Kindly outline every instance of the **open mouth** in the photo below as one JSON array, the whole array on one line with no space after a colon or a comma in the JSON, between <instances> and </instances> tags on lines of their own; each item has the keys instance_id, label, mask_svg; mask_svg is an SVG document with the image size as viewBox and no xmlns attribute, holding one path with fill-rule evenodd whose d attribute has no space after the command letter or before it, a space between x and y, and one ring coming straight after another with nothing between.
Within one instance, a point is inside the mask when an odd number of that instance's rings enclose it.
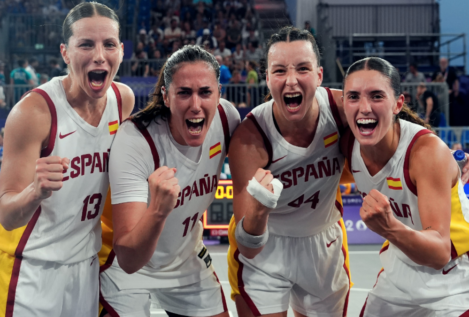
<instances>
[{"instance_id":1,"label":"open mouth","mask_svg":"<svg viewBox=\"0 0 469 317\"><path fill-rule=\"evenodd\" d=\"M96 70L88 73L88 77L90 82L90 85L92 89L101 89L104 85L105 79L107 75L108 72L103 70Z\"/></svg>"},{"instance_id":2,"label":"open mouth","mask_svg":"<svg viewBox=\"0 0 469 317\"><path fill-rule=\"evenodd\" d=\"M189 133L192 135L199 135L202 131L203 126L205 121L205 119L201 118L195 118L191 119L186 119L186 124L188 128Z\"/></svg>"},{"instance_id":3,"label":"open mouth","mask_svg":"<svg viewBox=\"0 0 469 317\"><path fill-rule=\"evenodd\" d=\"M296 93L292 94L285 94L284 97L284 101L287 107L287 110L290 112L294 112L298 110L299 109L302 102L303 97L302 96L300 93Z\"/></svg>"},{"instance_id":4,"label":"open mouth","mask_svg":"<svg viewBox=\"0 0 469 317\"><path fill-rule=\"evenodd\" d=\"M364 135L371 135L375 129L378 123L378 121L374 119L359 119L355 121L361 134Z\"/></svg>"}]
</instances>

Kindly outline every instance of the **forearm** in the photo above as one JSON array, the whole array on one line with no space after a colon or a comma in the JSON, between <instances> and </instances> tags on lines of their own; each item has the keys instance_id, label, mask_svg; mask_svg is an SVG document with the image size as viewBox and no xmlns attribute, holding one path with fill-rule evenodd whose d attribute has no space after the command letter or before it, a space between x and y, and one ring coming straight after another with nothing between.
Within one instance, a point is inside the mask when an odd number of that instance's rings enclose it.
<instances>
[{"instance_id":1,"label":"forearm","mask_svg":"<svg viewBox=\"0 0 469 317\"><path fill-rule=\"evenodd\" d=\"M115 240L114 245L114 250L117 256L119 264L126 273L131 274L137 271L147 264L153 255L155 251L159 238L163 230L166 218L156 214L148 208L143 216L133 229Z\"/></svg>"},{"instance_id":2,"label":"forearm","mask_svg":"<svg viewBox=\"0 0 469 317\"><path fill-rule=\"evenodd\" d=\"M434 268L438 270L444 267L448 262L450 258L451 250L450 240L442 237L438 231L430 229L419 231L412 229L405 225L399 222L400 225L394 230L383 236L397 247L413 261L418 264Z\"/></svg>"},{"instance_id":3,"label":"forearm","mask_svg":"<svg viewBox=\"0 0 469 317\"><path fill-rule=\"evenodd\" d=\"M0 223L5 229L9 231L25 226L29 222L40 205L42 199L35 198L35 192L32 183L19 193L8 192L4 193L0 199Z\"/></svg>"},{"instance_id":4,"label":"forearm","mask_svg":"<svg viewBox=\"0 0 469 317\"><path fill-rule=\"evenodd\" d=\"M243 226L245 232L251 235L256 236L260 236L266 232L268 220L269 212L259 212L259 210L253 210L251 209L245 213L244 217ZM255 248L250 248L238 243L238 248L241 254L247 258L251 259L253 258L262 251L263 247ZM242 225L239 221L237 225Z\"/></svg>"}]
</instances>

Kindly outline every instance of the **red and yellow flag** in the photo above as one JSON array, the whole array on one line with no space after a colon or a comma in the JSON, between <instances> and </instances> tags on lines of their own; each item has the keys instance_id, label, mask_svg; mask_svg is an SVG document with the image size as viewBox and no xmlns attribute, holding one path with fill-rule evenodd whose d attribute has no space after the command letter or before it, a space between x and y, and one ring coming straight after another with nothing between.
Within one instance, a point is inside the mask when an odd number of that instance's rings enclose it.
<instances>
[{"instance_id":1,"label":"red and yellow flag","mask_svg":"<svg viewBox=\"0 0 469 317\"><path fill-rule=\"evenodd\" d=\"M119 120L114 120L116 121L109 122L108 127L109 125L109 129L110 135L112 135L116 134L117 131L119 126L118 121Z\"/></svg>"},{"instance_id":2,"label":"red and yellow flag","mask_svg":"<svg viewBox=\"0 0 469 317\"><path fill-rule=\"evenodd\" d=\"M333 145L334 144L338 142L338 132L335 132L325 137L324 138L324 144L326 148Z\"/></svg>"},{"instance_id":3,"label":"red and yellow flag","mask_svg":"<svg viewBox=\"0 0 469 317\"><path fill-rule=\"evenodd\" d=\"M221 153L221 143L219 142L217 143L211 147L210 146L209 157L211 159L217 155Z\"/></svg>"},{"instance_id":4,"label":"red and yellow flag","mask_svg":"<svg viewBox=\"0 0 469 317\"><path fill-rule=\"evenodd\" d=\"M387 179L386 177L387 183L389 188L395 190L402 190L402 183L400 179L401 178L394 178L388 177Z\"/></svg>"}]
</instances>

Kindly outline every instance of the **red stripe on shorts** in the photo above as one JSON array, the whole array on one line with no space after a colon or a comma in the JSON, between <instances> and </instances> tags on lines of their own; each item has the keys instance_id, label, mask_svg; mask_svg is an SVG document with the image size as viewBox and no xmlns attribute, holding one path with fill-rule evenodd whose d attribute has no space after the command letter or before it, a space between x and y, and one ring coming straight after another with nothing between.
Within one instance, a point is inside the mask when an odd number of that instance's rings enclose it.
<instances>
[{"instance_id":1,"label":"red stripe on shorts","mask_svg":"<svg viewBox=\"0 0 469 317\"><path fill-rule=\"evenodd\" d=\"M119 315L112 307L104 298L101 291L101 287L100 285L99 297L99 301L106 311L111 317L120 317Z\"/></svg>"},{"instance_id":2,"label":"red stripe on shorts","mask_svg":"<svg viewBox=\"0 0 469 317\"><path fill-rule=\"evenodd\" d=\"M217 281L220 285L220 287L222 299L224 312L227 312L228 311L226 302L222 286L220 282L219 281L217 274L214 272L213 272Z\"/></svg>"},{"instance_id":3,"label":"red stripe on shorts","mask_svg":"<svg viewBox=\"0 0 469 317\"><path fill-rule=\"evenodd\" d=\"M351 285L350 279L349 270L346 265L346 260L347 254L344 246L342 244L342 252L344 256L344 262L343 267L346 273L349 280L349 288L346 297L344 305L343 313L343 317L345 317L347 316L348 304L350 292L350 283ZM342 229L342 227L339 220L339 225Z\"/></svg>"},{"instance_id":4,"label":"red stripe on shorts","mask_svg":"<svg viewBox=\"0 0 469 317\"><path fill-rule=\"evenodd\" d=\"M463 313L460 317L469 317L469 310L467 310L467 311Z\"/></svg>"},{"instance_id":5,"label":"red stripe on shorts","mask_svg":"<svg viewBox=\"0 0 469 317\"><path fill-rule=\"evenodd\" d=\"M240 293L242 297L245 301L249 307L252 313L256 316L260 316L262 315L257 308L252 300L246 292L244 288L244 283L242 277L242 273L244 265L243 264L239 259L239 255L240 253L238 248L235 252L234 256L239 265L239 268L237 273L238 279L238 285Z\"/></svg>"}]
</instances>

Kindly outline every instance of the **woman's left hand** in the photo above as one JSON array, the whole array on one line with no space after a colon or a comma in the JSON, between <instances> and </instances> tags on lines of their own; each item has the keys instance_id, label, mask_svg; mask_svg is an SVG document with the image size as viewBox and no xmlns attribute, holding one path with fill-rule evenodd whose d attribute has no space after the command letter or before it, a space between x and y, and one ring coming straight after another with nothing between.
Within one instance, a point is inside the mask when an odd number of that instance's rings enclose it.
<instances>
[{"instance_id":1,"label":"woman's left hand","mask_svg":"<svg viewBox=\"0 0 469 317\"><path fill-rule=\"evenodd\" d=\"M366 197L364 197L362 206L360 209L360 215L362 219L370 230L371 230L386 238L387 233L392 229L396 219L393 214L393 212L390 203L389 198L381 193L377 190L373 188Z\"/></svg>"}]
</instances>

